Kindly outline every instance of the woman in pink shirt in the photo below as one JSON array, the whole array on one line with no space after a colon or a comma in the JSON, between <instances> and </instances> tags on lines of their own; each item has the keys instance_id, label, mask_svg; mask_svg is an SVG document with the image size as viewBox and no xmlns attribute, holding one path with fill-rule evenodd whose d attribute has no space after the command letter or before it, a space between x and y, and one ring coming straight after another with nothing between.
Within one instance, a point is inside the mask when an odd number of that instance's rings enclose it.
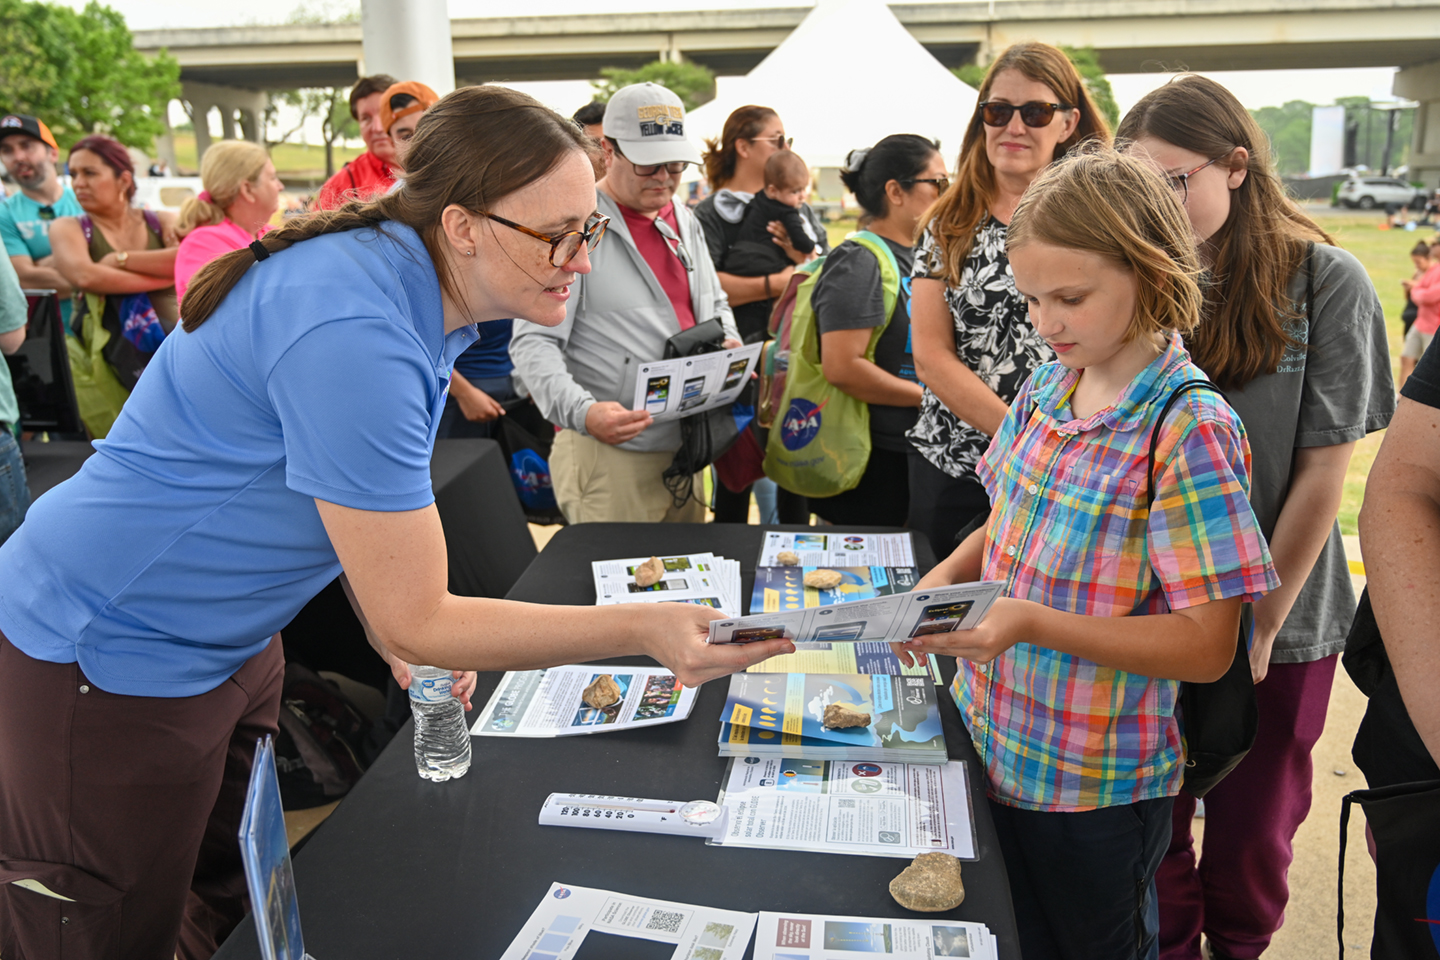
<instances>
[{"instance_id":1,"label":"woman in pink shirt","mask_svg":"<svg viewBox=\"0 0 1440 960\"><path fill-rule=\"evenodd\" d=\"M228 252L247 246L266 231L270 219L276 211L283 186L264 147L247 141L223 141L213 145L206 151L200 168L204 189L198 197L186 201L181 210L177 231L183 235L175 261L175 285L178 296L182 298L192 278L202 266Z\"/></svg>"},{"instance_id":2,"label":"woman in pink shirt","mask_svg":"<svg viewBox=\"0 0 1440 960\"><path fill-rule=\"evenodd\" d=\"M1397 386L1402 386L1414 369L1440 327L1440 243L1429 248L1429 267L1423 274L1408 284L1408 295L1418 309L1415 321L1406 333L1400 361L1400 377Z\"/></svg>"}]
</instances>

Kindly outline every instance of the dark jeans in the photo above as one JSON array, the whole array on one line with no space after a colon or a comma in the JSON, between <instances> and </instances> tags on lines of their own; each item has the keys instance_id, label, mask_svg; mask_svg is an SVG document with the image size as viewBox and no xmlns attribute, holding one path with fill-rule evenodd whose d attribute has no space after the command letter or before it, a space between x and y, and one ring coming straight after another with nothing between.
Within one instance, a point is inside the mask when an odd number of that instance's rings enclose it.
<instances>
[{"instance_id":1,"label":"dark jeans","mask_svg":"<svg viewBox=\"0 0 1440 960\"><path fill-rule=\"evenodd\" d=\"M809 499L810 510L833 525L906 526L909 515L910 498L908 479L907 454L872 448L869 461L859 483L852 489L831 497Z\"/></svg>"},{"instance_id":2,"label":"dark jeans","mask_svg":"<svg viewBox=\"0 0 1440 960\"><path fill-rule=\"evenodd\" d=\"M77 664L33 660L0 635L0 954L8 960L41 960L70 956L99 960L195 960L209 957L245 914L247 897L237 836L257 738L277 733L284 665L279 637L242 665L231 678L205 694L176 698L125 696L105 692L88 680ZM13 883L28 878L70 902Z\"/></svg>"},{"instance_id":3,"label":"dark jeans","mask_svg":"<svg viewBox=\"0 0 1440 960\"><path fill-rule=\"evenodd\" d=\"M1158 956L1158 913L1154 877L1170 838L1172 797L1081 812L1048 812L1025 810L989 801L1007 871L1023 957L1027 960L1152 960Z\"/></svg>"},{"instance_id":4,"label":"dark jeans","mask_svg":"<svg viewBox=\"0 0 1440 960\"><path fill-rule=\"evenodd\" d=\"M476 422L466 419L455 398L452 394L447 399L437 432L437 439L482 438L493 438L498 427L498 420ZM471 385L483 391L497 402L503 404L518 397L510 377L470 380Z\"/></svg>"},{"instance_id":5,"label":"dark jeans","mask_svg":"<svg viewBox=\"0 0 1440 960\"><path fill-rule=\"evenodd\" d=\"M943 560L955 549L957 533L978 517L989 513L990 507L988 495L973 472L962 478L951 477L917 452L907 453L909 472L910 527L928 537L937 559Z\"/></svg>"},{"instance_id":6,"label":"dark jeans","mask_svg":"<svg viewBox=\"0 0 1440 960\"><path fill-rule=\"evenodd\" d=\"M0 433L0 544L4 543L23 521L30 503L30 497L23 460L19 443L9 429L2 429Z\"/></svg>"}]
</instances>

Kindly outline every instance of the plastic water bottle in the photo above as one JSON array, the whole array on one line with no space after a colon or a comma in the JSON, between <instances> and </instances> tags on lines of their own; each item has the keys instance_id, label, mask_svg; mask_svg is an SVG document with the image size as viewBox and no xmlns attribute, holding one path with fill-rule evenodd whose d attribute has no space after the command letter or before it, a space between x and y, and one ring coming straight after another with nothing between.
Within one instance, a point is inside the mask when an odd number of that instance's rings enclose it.
<instances>
[{"instance_id":1,"label":"plastic water bottle","mask_svg":"<svg viewBox=\"0 0 1440 960\"><path fill-rule=\"evenodd\" d=\"M436 667L412 665L409 695L414 721L414 747L418 773L423 778L439 782L464 775L471 765L471 743L463 706L451 693L452 671Z\"/></svg>"}]
</instances>

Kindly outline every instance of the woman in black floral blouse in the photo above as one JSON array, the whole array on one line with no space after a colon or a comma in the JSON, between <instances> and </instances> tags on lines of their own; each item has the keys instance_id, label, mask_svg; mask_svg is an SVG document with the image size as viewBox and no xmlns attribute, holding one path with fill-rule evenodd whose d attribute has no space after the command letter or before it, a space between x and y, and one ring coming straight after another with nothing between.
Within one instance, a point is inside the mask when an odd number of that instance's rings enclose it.
<instances>
[{"instance_id":1,"label":"woman in black floral blouse","mask_svg":"<svg viewBox=\"0 0 1440 960\"><path fill-rule=\"evenodd\" d=\"M907 435L914 449L909 458L910 526L928 536L938 556L948 554L958 532L989 511L988 499L973 470L1022 383L1053 354L1027 321L1025 302L1016 292L1005 251L1006 226L1023 193L1040 171L1087 137L1109 143L1110 131L1069 60L1060 49L1036 41L1012 45L991 65L981 85L976 111L968 128L950 188L927 213L915 252L912 293L912 346L916 370L925 387L917 422Z\"/></svg>"}]
</instances>

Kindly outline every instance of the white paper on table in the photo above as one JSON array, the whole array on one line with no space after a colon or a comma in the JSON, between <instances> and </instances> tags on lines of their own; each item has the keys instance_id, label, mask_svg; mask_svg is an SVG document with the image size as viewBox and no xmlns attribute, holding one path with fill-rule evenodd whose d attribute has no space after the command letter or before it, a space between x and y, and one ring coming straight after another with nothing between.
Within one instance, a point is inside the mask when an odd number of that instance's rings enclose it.
<instances>
[{"instance_id":1,"label":"white paper on table","mask_svg":"<svg viewBox=\"0 0 1440 960\"><path fill-rule=\"evenodd\" d=\"M607 938L624 937L676 944L671 960L740 960L749 944L756 920L756 914L636 897L604 890L554 883L500 960L525 960L537 957L571 960L587 937ZM619 955L619 949L611 949L610 955Z\"/></svg>"},{"instance_id":2,"label":"white paper on table","mask_svg":"<svg viewBox=\"0 0 1440 960\"><path fill-rule=\"evenodd\" d=\"M799 566L849 566L916 567L912 535L908 532L887 534L831 532L801 533L781 531L767 531L757 566L781 566L777 555L782 551L795 552L799 557Z\"/></svg>"},{"instance_id":3,"label":"white paper on table","mask_svg":"<svg viewBox=\"0 0 1440 960\"><path fill-rule=\"evenodd\" d=\"M634 581L634 568L647 561L650 557L641 557L591 562L596 594L596 606L627 603L685 602L709 606L731 616L739 616L739 564L707 553L659 557L665 571L661 581L649 587L638 587Z\"/></svg>"},{"instance_id":4,"label":"white paper on table","mask_svg":"<svg viewBox=\"0 0 1440 960\"><path fill-rule=\"evenodd\" d=\"M756 343L733 349L639 364L631 410L646 410L658 422L676 419L732 403L750 379L763 345Z\"/></svg>"},{"instance_id":5,"label":"white paper on table","mask_svg":"<svg viewBox=\"0 0 1440 960\"><path fill-rule=\"evenodd\" d=\"M996 960L995 938L984 924L939 918L928 920L852 917L762 912L757 921L754 960L839 960L843 957L882 954L894 960L925 960L956 957L974 960Z\"/></svg>"},{"instance_id":6,"label":"white paper on table","mask_svg":"<svg viewBox=\"0 0 1440 960\"><path fill-rule=\"evenodd\" d=\"M716 845L904 858L927 852L944 852L963 860L976 859L973 817L964 762L954 761L938 765L748 757L732 759L719 802L730 811L725 837L706 842Z\"/></svg>"},{"instance_id":7,"label":"white paper on table","mask_svg":"<svg viewBox=\"0 0 1440 960\"><path fill-rule=\"evenodd\" d=\"M470 730L472 735L544 738L598 733L678 722L690 716L699 688L682 686L675 676L663 668L602 665L566 665L543 670L506 673ZM608 674L622 690L622 700L615 705L598 710L582 702L582 690L602 674Z\"/></svg>"},{"instance_id":8,"label":"white paper on table","mask_svg":"<svg viewBox=\"0 0 1440 960\"><path fill-rule=\"evenodd\" d=\"M1003 581L980 581L808 608L711 621L707 640L711 643L741 643L784 638L797 642L895 642L917 637L968 629L978 625L1003 588Z\"/></svg>"}]
</instances>

